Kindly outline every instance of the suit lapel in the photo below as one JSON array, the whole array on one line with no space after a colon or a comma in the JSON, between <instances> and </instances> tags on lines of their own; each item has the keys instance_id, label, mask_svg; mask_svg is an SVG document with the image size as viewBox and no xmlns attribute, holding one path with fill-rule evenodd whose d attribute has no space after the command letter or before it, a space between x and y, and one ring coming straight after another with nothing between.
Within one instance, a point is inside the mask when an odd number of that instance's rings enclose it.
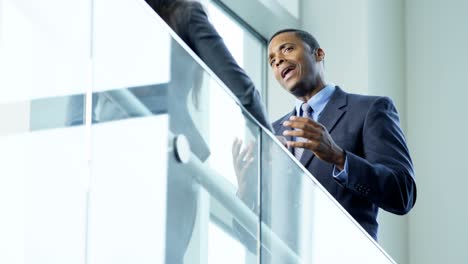
<instances>
[{"instance_id":1,"label":"suit lapel","mask_svg":"<svg viewBox=\"0 0 468 264\"><path fill-rule=\"evenodd\" d=\"M335 90L331 97L329 101L321 113L318 119L318 122L325 126L325 127L330 134L345 112L344 106L346 106L347 102L347 94L343 91L337 86L336 86ZM301 164L307 167L315 156L312 151L306 149L303 154L300 160Z\"/></svg>"}]
</instances>

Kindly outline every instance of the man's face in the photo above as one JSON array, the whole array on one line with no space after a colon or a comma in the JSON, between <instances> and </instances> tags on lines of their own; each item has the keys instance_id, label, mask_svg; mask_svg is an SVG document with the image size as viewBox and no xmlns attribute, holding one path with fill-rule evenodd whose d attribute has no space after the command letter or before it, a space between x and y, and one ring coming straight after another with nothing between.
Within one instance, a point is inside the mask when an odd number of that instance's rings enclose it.
<instances>
[{"instance_id":1,"label":"man's face","mask_svg":"<svg viewBox=\"0 0 468 264\"><path fill-rule=\"evenodd\" d=\"M315 88L318 74L317 61L309 46L305 43L293 32L286 32L278 35L273 38L268 46L269 58L269 62L277 81L288 91L297 97L305 95Z\"/></svg>"}]
</instances>

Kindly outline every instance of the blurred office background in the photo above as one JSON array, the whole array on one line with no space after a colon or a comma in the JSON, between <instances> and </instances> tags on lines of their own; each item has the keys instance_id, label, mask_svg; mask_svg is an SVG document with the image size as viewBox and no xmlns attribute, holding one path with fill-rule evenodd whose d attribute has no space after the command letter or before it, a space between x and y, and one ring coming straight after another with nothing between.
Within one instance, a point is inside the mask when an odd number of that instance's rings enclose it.
<instances>
[{"instance_id":1,"label":"blurred office background","mask_svg":"<svg viewBox=\"0 0 468 264\"><path fill-rule=\"evenodd\" d=\"M418 197L414 208L407 216L398 216L380 211L379 243L398 264L467 263L468 227L467 184L468 112L465 108L468 92L467 76L468 68L468 0L258 0L202 0L212 20L239 64L245 69L263 95L271 119L275 120L292 109L294 101L276 82L268 68L266 56L267 39L277 30L285 28L301 28L313 34L326 52L326 79L353 93L390 96L398 108L416 170ZM44 153L25 153L29 148L17 144L13 135L26 131L58 128L65 122L66 113L50 107L64 108L70 94L82 94L107 90L111 87L146 85L153 82L151 71L120 77L118 81L104 71L111 67L114 75L130 71L134 57L144 57L145 53L122 54L116 59L118 48L133 44L130 39L145 38L145 30L135 32L130 25L150 23L145 18L133 19L140 11L129 0L109 1L7 0L0 0L0 135L3 149L16 149L16 153L2 152L2 159L27 156L29 162ZM67 149L68 157L52 156L57 159L56 173L67 171L78 163L66 164L66 160L75 159L81 164L71 174L82 174L88 160L83 157L87 140L82 131L69 131L71 137L77 139ZM11 260L15 252L1 252L9 244L22 243L17 235L32 230L14 230L8 226L18 227L18 223L10 223L6 217L0 227L1 233L16 240L5 241L0 238L0 259ZM0 187L0 205L8 212L16 212L15 201L21 202L22 196L9 187ZM92 21L90 11L112 14L106 6L114 6L115 13L129 13L128 17L111 17L108 21L119 21L112 32L101 33L112 26L104 19ZM113 162L105 159L105 148L113 142L94 146L94 172L103 174L105 165ZM69 175L69 183L84 189L92 179L82 179ZM122 31L133 35L119 38L119 43L108 43L102 35L119 35ZM80 198L61 205L65 211L70 209L70 202L82 207L87 196L81 194ZM17 186L21 191L23 182L16 182L1 175L0 180L4 186ZM70 211L69 221L86 219L84 207L80 212ZM90 66L90 42L101 64ZM71 195L64 190L60 190L39 202L48 202L61 195ZM219 241L226 239L215 228L210 235ZM50 153L64 153L59 141ZM19 161L6 167L13 171L22 167ZM85 230L75 230L71 235L80 239ZM104 141L110 130L95 133ZM125 62L122 69L112 63L117 60ZM216 109L217 100L210 100L207 104ZM209 256L214 263L223 256ZM50 187L37 182L37 187L46 189ZM149 156L145 153L140 153L142 161ZM222 166L231 160L216 161ZM153 36L149 43L157 43L157 37ZM144 1L135 0L140 8ZM151 49L142 45L141 50ZM149 67L158 65L148 62ZM233 174L229 180L236 181ZM158 219L152 214L149 219ZM94 90L89 90L91 82Z\"/></svg>"}]
</instances>

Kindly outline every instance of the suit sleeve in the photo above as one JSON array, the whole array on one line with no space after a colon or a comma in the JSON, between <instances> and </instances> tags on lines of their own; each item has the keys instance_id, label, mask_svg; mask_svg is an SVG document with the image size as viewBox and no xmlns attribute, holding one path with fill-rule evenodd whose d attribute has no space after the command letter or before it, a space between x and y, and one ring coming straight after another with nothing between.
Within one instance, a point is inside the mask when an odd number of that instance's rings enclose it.
<instances>
[{"instance_id":1,"label":"suit sleeve","mask_svg":"<svg viewBox=\"0 0 468 264\"><path fill-rule=\"evenodd\" d=\"M200 3L194 3L185 33L185 37L182 37L194 51L227 86L239 100L242 105L264 126L271 130L271 126L267 117L265 108L262 102L261 97L258 91L251 80L247 75L242 68L240 68L225 45L222 39L208 19Z\"/></svg>"},{"instance_id":2,"label":"suit sleeve","mask_svg":"<svg viewBox=\"0 0 468 264\"><path fill-rule=\"evenodd\" d=\"M395 107L390 99L385 97L381 97L373 102L365 118L363 130L363 143L364 157L360 157L350 152L346 152L349 164L348 179L345 184L347 188L369 200L385 210L400 215L405 214L413 207L416 200L416 187L412 162L406 145L404 136L399 124L399 118Z\"/></svg>"}]
</instances>

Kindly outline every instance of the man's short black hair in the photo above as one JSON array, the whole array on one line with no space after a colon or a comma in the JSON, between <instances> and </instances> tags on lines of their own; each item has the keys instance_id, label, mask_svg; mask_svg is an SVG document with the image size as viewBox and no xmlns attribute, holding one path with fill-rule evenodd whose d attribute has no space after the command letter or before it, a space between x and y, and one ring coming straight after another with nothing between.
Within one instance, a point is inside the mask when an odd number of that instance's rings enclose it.
<instances>
[{"instance_id":1,"label":"man's short black hair","mask_svg":"<svg viewBox=\"0 0 468 264\"><path fill-rule=\"evenodd\" d=\"M290 32L294 33L304 42L311 48L311 52L312 52L318 48L320 48L320 46L317 40L309 33L305 31L297 29L284 29L279 31L274 34L273 35L268 42L269 43L270 43L272 39L278 35L283 33Z\"/></svg>"}]
</instances>

